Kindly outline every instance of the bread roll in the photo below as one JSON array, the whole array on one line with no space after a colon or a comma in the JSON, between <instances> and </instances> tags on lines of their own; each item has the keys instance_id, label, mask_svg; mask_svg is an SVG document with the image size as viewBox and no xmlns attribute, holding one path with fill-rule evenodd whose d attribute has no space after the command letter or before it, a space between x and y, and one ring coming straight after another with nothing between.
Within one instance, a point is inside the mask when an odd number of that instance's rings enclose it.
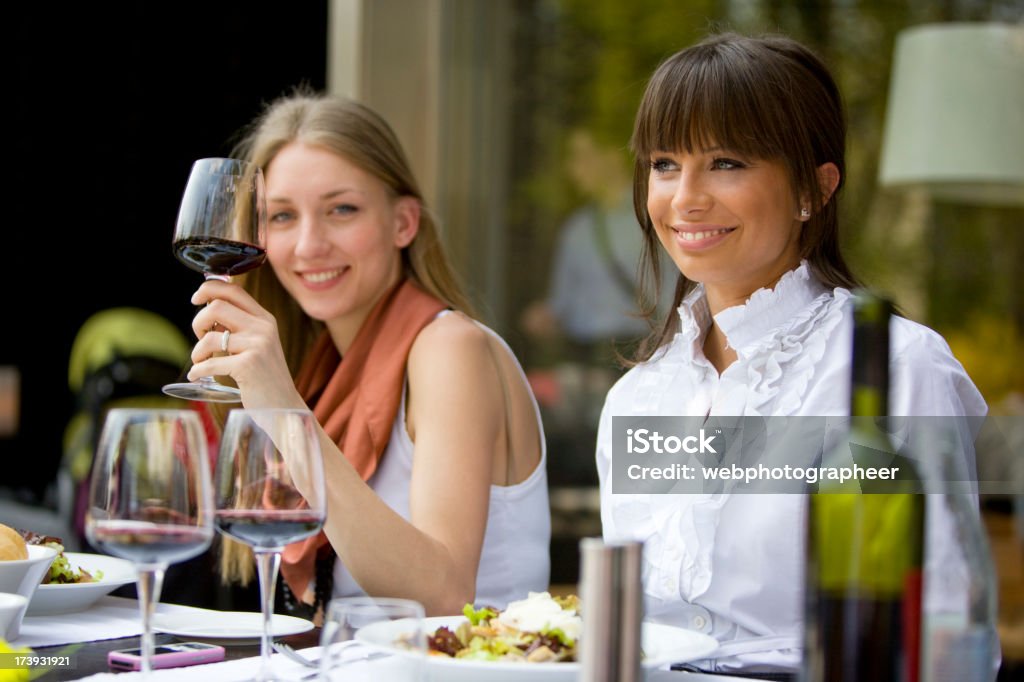
<instances>
[{"instance_id":1,"label":"bread roll","mask_svg":"<svg viewBox=\"0 0 1024 682\"><path fill-rule=\"evenodd\" d=\"M19 533L6 525L0 524L0 561L19 560L24 560L28 558L28 553L26 543Z\"/></svg>"}]
</instances>

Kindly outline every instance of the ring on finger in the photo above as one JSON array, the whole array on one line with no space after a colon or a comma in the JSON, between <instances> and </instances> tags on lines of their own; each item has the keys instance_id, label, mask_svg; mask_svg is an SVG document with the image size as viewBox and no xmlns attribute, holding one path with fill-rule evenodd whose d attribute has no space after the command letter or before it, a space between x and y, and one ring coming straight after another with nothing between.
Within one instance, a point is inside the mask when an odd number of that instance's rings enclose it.
<instances>
[{"instance_id":1,"label":"ring on finger","mask_svg":"<svg viewBox=\"0 0 1024 682\"><path fill-rule=\"evenodd\" d=\"M230 336L230 330L225 330L222 332L220 348L222 352L227 353L229 352L228 348Z\"/></svg>"}]
</instances>

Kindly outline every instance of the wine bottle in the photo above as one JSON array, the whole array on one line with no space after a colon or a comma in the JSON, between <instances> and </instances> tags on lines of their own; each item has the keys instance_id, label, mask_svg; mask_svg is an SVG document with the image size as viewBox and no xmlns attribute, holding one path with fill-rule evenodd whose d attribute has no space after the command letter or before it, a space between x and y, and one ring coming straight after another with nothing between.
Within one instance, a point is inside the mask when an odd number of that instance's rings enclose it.
<instances>
[{"instance_id":1,"label":"wine bottle","mask_svg":"<svg viewBox=\"0 0 1024 682\"><path fill-rule=\"evenodd\" d=\"M805 642L801 681L806 682L860 682L871 679L892 682L919 682L919 667L924 505L919 478L912 461L899 456L887 431L889 376L889 324L893 309L889 301L860 290L853 295L854 325L851 382L851 416L849 433L822 457L822 467L859 467L899 466L899 480L850 479L843 482L823 480L809 498L805 584Z\"/></svg>"}]
</instances>

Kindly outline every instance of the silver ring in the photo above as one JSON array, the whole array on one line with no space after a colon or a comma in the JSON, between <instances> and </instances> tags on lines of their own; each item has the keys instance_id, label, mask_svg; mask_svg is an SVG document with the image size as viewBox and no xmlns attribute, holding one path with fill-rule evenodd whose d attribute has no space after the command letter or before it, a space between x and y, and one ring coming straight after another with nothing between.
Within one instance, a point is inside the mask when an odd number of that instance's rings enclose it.
<instances>
[{"instance_id":1,"label":"silver ring","mask_svg":"<svg viewBox=\"0 0 1024 682\"><path fill-rule=\"evenodd\" d=\"M222 333L221 342L221 351L228 354L228 347L230 336L230 331L225 329Z\"/></svg>"}]
</instances>

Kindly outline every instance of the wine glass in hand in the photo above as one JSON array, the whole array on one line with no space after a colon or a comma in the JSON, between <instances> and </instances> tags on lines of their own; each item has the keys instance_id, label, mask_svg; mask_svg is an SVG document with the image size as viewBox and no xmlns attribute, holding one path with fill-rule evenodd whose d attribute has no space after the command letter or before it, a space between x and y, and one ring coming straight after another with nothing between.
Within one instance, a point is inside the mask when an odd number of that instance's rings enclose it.
<instances>
[{"instance_id":1,"label":"wine glass in hand","mask_svg":"<svg viewBox=\"0 0 1024 682\"><path fill-rule=\"evenodd\" d=\"M231 276L240 274L262 265L266 255L266 201L263 175L260 168L243 160L224 158L208 158L196 161L191 170L179 211L173 241L173 249L177 258L187 266L203 273L206 278L230 281ZM237 388L221 385L211 377L204 377L194 382L170 384L163 387L164 393L181 398L213 402L241 402Z\"/></svg>"},{"instance_id":2,"label":"wine glass in hand","mask_svg":"<svg viewBox=\"0 0 1024 682\"><path fill-rule=\"evenodd\" d=\"M150 671L153 641L150 619L159 598L164 572L169 564L184 561L205 551L212 540L214 510L205 432L197 413L190 410L113 409L108 413L100 439L90 485L90 493L85 528L89 541L104 552L133 561L138 573L138 594L143 626L141 644L143 673Z\"/></svg>"},{"instance_id":3,"label":"wine glass in hand","mask_svg":"<svg viewBox=\"0 0 1024 682\"><path fill-rule=\"evenodd\" d=\"M229 413L222 438L215 475L216 528L224 534L251 547L256 555L263 615L262 660L259 681L271 680L271 620L280 555L285 545L305 539L319 532L326 517L325 486L319 437L314 416L308 410L276 409L236 410Z\"/></svg>"}]
</instances>

